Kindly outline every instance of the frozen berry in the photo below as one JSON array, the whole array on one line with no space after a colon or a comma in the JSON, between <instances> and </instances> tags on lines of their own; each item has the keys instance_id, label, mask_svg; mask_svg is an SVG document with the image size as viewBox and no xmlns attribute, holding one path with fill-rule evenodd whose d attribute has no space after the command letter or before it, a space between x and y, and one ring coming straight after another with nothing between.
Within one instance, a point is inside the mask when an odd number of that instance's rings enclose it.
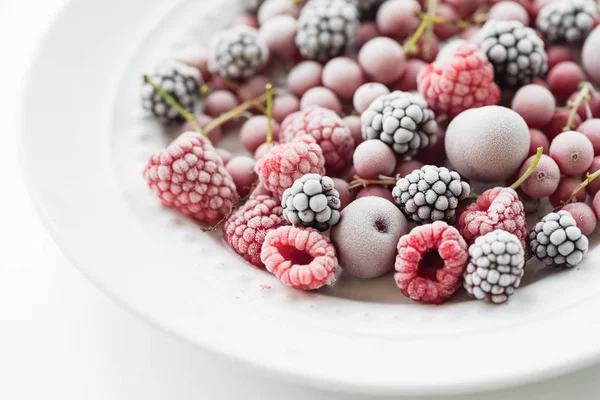
<instances>
[{"instance_id":1,"label":"frozen berry","mask_svg":"<svg viewBox=\"0 0 600 400\"><path fill-rule=\"evenodd\" d=\"M356 199L367 197L379 197L387 200L394 204L394 200L392 194L391 189L387 187L377 186L371 185L373 186L368 186L360 190L356 195Z\"/></svg>"},{"instance_id":2,"label":"frozen berry","mask_svg":"<svg viewBox=\"0 0 600 400\"><path fill-rule=\"evenodd\" d=\"M351 99L358 88L363 84L365 79L362 70L356 61L346 57L339 57L331 60L325 65L323 72L322 79L324 86L332 90L336 95L345 100Z\"/></svg>"},{"instance_id":3,"label":"frozen berry","mask_svg":"<svg viewBox=\"0 0 600 400\"><path fill-rule=\"evenodd\" d=\"M294 0L265 0L261 6L258 11L258 20L262 27L270 21L278 16L283 16L281 15L289 16L294 19L294 26L296 18L300 15L300 8L295 4Z\"/></svg>"},{"instance_id":4,"label":"frozen berry","mask_svg":"<svg viewBox=\"0 0 600 400\"><path fill-rule=\"evenodd\" d=\"M530 140L529 155L535 155L537 152L537 148L542 147L544 150L544 154L549 154L549 143L548 139L545 134L540 131L536 129L530 129Z\"/></svg>"},{"instance_id":5,"label":"frozen berry","mask_svg":"<svg viewBox=\"0 0 600 400\"><path fill-rule=\"evenodd\" d=\"M381 36L381 34L378 29L376 23L371 21L366 21L360 25L358 30L356 48L360 50L366 43L375 38Z\"/></svg>"},{"instance_id":6,"label":"frozen berry","mask_svg":"<svg viewBox=\"0 0 600 400\"><path fill-rule=\"evenodd\" d=\"M577 127L577 131L581 133L587 137L591 142L593 146L595 155L600 155L600 118L593 118L585 121Z\"/></svg>"},{"instance_id":7,"label":"frozen berry","mask_svg":"<svg viewBox=\"0 0 600 400\"><path fill-rule=\"evenodd\" d=\"M376 20L379 30L383 35L399 39L405 38L412 34L417 28L420 23L418 14L421 10L420 4L414 0L387 0L379 9Z\"/></svg>"},{"instance_id":8,"label":"frozen berry","mask_svg":"<svg viewBox=\"0 0 600 400\"><path fill-rule=\"evenodd\" d=\"M280 199L286 189L292 186L295 180L306 174L311 173L322 175L325 171L325 160L323 156L323 152L316 142L314 138L308 135L304 135L286 143L274 146L266 155L259 159L256 165L256 171L261 181L266 188L273 193L276 199Z\"/></svg>"},{"instance_id":9,"label":"frozen berry","mask_svg":"<svg viewBox=\"0 0 600 400\"><path fill-rule=\"evenodd\" d=\"M391 93L385 85L378 83L366 83L358 88L354 94L353 100L353 104L355 109L358 113L363 113L368 107L377 97Z\"/></svg>"},{"instance_id":10,"label":"frozen berry","mask_svg":"<svg viewBox=\"0 0 600 400\"><path fill-rule=\"evenodd\" d=\"M395 201L409 220L422 224L437 221L443 221L454 223L459 202L470 195L470 184L462 181L460 175L454 171L450 171L446 168L427 165L398 180L392 192Z\"/></svg>"},{"instance_id":11,"label":"frozen berry","mask_svg":"<svg viewBox=\"0 0 600 400\"><path fill-rule=\"evenodd\" d=\"M343 269L350 274L359 278L373 278L381 275L393 269L398 240L409 231L408 223L402 214L390 201L377 197L365 197L354 201L342 211L340 223L333 227L331 233L331 239L338 251L340 264Z\"/></svg>"},{"instance_id":12,"label":"frozen berry","mask_svg":"<svg viewBox=\"0 0 600 400\"><path fill-rule=\"evenodd\" d=\"M434 27L434 34L442 40L446 40L456 35L460 32L460 28L454 24L448 23L444 24L436 24ZM439 3L436 10L436 15L445 19L448 21L453 21L460 20L460 17L455 9L450 5L443 3Z\"/></svg>"},{"instance_id":13,"label":"frozen berry","mask_svg":"<svg viewBox=\"0 0 600 400\"><path fill-rule=\"evenodd\" d=\"M228 165L227 164L233 157L233 156L228 150L221 148L216 148L215 151L222 160L224 165Z\"/></svg>"},{"instance_id":14,"label":"frozen berry","mask_svg":"<svg viewBox=\"0 0 600 400\"><path fill-rule=\"evenodd\" d=\"M213 146L217 146L220 141L222 134L221 127L216 127L209 132L208 132L207 136L213 145ZM195 119L199 127L203 128L210 124L214 119L204 114L198 114L200 115L195 115ZM197 129L195 125L188 121L182 126L181 132L193 131Z\"/></svg>"},{"instance_id":15,"label":"frozen berry","mask_svg":"<svg viewBox=\"0 0 600 400\"><path fill-rule=\"evenodd\" d=\"M598 15L596 3L592 0L555 0L542 7L537 17L536 24L538 28L544 35L549 40L553 42L560 42L577 43L582 41L592 29L594 24L594 18Z\"/></svg>"},{"instance_id":16,"label":"frozen berry","mask_svg":"<svg viewBox=\"0 0 600 400\"><path fill-rule=\"evenodd\" d=\"M278 144L280 143L276 142L269 144L265 142L258 147L254 153L254 157L255 161L259 160L268 153Z\"/></svg>"},{"instance_id":17,"label":"frozen berry","mask_svg":"<svg viewBox=\"0 0 600 400\"><path fill-rule=\"evenodd\" d=\"M571 113L569 109L563 110L557 110L554 114L549 124L544 127L543 130L549 140L553 139L562 132L568 121ZM576 114L573 122L573 126L578 126L582 123L582 119Z\"/></svg>"},{"instance_id":18,"label":"frozen berry","mask_svg":"<svg viewBox=\"0 0 600 400\"><path fill-rule=\"evenodd\" d=\"M277 201L270 196L266 195L259 195L249 200L226 221L223 225L224 236L227 243L248 262L258 267L265 267L260 257L261 250L266 234L270 231L286 224L282 214L282 208Z\"/></svg>"},{"instance_id":19,"label":"frozen berry","mask_svg":"<svg viewBox=\"0 0 600 400\"><path fill-rule=\"evenodd\" d=\"M561 178L559 166L556 163L552 158L543 154L530 177L526 179L520 187L526 194L534 198L540 199L552 195L556 190ZM532 164L536 156L531 156L525 161L518 174L520 176L524 175L527 170Z\"/></svg>"},{"instance_id":20,"label":"frozen berry","mask_svg":"<svg viewBox=\"0 0 600 400\"><path fill-rule=\"evenodd\" d=\"M255 116L248 119L242 126L240 132L240 141L246 150L253 154L260 145L266 142L268 127L268 118L265 116ZM272 120L271 122L273 139L277 141L280 127L277 122Z\"/></svg>"},{"instance_id":21,"label":"frozen berry","mask_svg":"<svg viewBox=\"0 0 600 400\"><path fill-rule=\"evenodd\" d=\"M575 61L575 57L573 55L573 51L569 46L565 45L553 45L549 47L547 52L548 56L548 68L551 69L558 64L562 62L569 61Z\"/></svg>"},{"instance_id":22,"label":"frozen berry","mask_svg":"<svg viewBox=\"0 0 600 400\"><path fill-rule=\"evenodd\" d=\"M397 80L404 74L406 67L406 57L403 47L398 43L391 39L383 37L378 37L365 44L361 49L358 56L360 65L367 75L376 82L384 84L390 84Z\"/></svg>"},{"instance_id":23,"label":"frozen berry","mask_svg":"<svg viewBox=\"0 0 600 400\"><path fill-rule=\"evenodd\" d=\"M402 77L392 85L392 89L407 92L417 91L417 85L417 80L418 76L422 70L426 67L427 63L419 59L411 59L407 61L406 70Z\"/></svg>"},{"instance_id":24,"label":"frozen berry","mask_svg":"<svg viewBox=\"0 0 600 400\"><path fill-rule=\"evenodd\" d=\"M586 236L591 235L595 230L597 222L594 211L588 204L581 202L566 204L562 209L570 213L576 222L577 226L581 231L582 234Z\"/></svg>"},{"instance_id":25,"label":"frozen berry","mask_svg":"<svg viewBox=\"0 0 600 400\"><path fill-rule=\"evenodd\" d=\"M361 132L362 126L360 117L352 115L343 118L344 123L349 129L354 140L355 147L356 146L363 142L362 131Z\"/></svg>"},{"instance_id":26,"label":"frozen berry","mask_svg":"<svg viewBox=\"0 0 600 400\"><path fill-rule=\"evenodd\" d=\"M525 26L529 26L529 15L526 9L520 4L516 2L512 1L502 1L495 4L490 8L488 15L489 20L517 21Z\"/></svg>"},{"instance_id":27,"label":"frozen berry","mask_svg":"<svg viewBox=\"0 0 600 400\"><path fill-rule=\"evenodd\" d=\"M398 244L398 253L395 266L396 272L394 276L396 283L404 295L415 301L436 304L442 303L450 298L460 286L469 260L467 244L456 229L440 221L431 224L419 226L401 238Z\"/></svg>"},{"instance_id":28,"label":"frozen berry","mask_svg":"<svg viewBox=\"0 0 600 400\"><path fill-rule=\"evenodd\" d=\"M566 61L558 64L549 71L547 78L550 90L559 100L565 101L573 92L577 91L580 83L586 80L585 75L581 67L574 62Z\"/></svg>"},{"instance_id":29,"label":"frozen berry","mask_svg":"<svg viewBox=\"0 0 600 400\"><path fill-rule=\"evenodd\" d=\"M531 84L522 87L516 92L513 98L511 108L521 115L530 128L540 128L546 126L551 120L556 108L556 102L552 93L547 89L538 85Z\"/></svg>"},{"instance_id":30,"label":"frozen berry","mask_svg":"<svg viewBox=\"0 0 600 400\"><path fill-rule=\"evenodd\" d=\"M239 87L236 91L238 96L241 101L245 101L250 100L261 95L265 92L265 86L269 83L269 79L265 76L261 75L256 75L239 85Z\"/></svg>"},{"instance_id":31,"label":"frozen berry","mask_svg":"<svg viewBox=\"0 0 600 400\"><path fill-rule=\"evenodd\" d=\"M238 193L242 197L247 195L253 187L258 178L256 172L254 171L255 163L254 158L247 156L235 156L227 163L226 168L235 183Z\"/></svg>"},{"instance_id":32,"label":"frozen berry","mask_svg":"<svg viewBox=\"0 0 600 400\"><path fill-rule=\"evenodd\" d=\"M332 90L324 87L314 87L316 88L309 89L302 97L300 101L300 109L304 110L311 107L318 106L331 110L341 115L342 110L342 105L340 100Z\"/></svg>"},{"instance_id":33,"label":"frozen berry","mask_svg":"<svg viewBox=\"0 0 600 400\"><path fill-rule=\"evenodd\" d=\"M513 234L500 230L496 230L478 238L469 248L470 260L464 275L465 280L464 285L470 295L479 300L486 300L497 304L506 302L519 286L524 272L525 260L525 254L523 246L519 239Z\"/></svg>"},{"instance_id":34,"label":"frozen berry","mask_svg":"<svg viewBox=\"0 0 600 400\"><path fill-rule=\"evenodd\" d=\"M339 193L340 205L339 211L341 212L348 205L354 200L354 196L351 191L349 187L349 183L343 179L337 178L332 178L336 189Z\"/></svg>"},{"instance_id":35,"label":"frozen berry","mask_svg":"<svg viewBox=\"0 0 600 400\"><path fill-rule=\"evenodd\" d=\"M560 134L553 139L550 146L550 156L555 160L563 174L571 176L578 175L586 171L590 166L594 155L594 151L592 143L586 136L576 131L568 131Z\"/></svg>"},{"instance_id":36,"label":"frozen berry","mask_svg":"<svg viewBox=\"0 0 600 400\"><path fill-rule=\"evenodd\" d=\"M215 151L210 141L199 133L191 132L186 132L173 141L166 149L153 154L144 170L144 176L148 185L159 198L164 205L172 207L200 221L212 224L217 222L228 213L237 199L236 187L222 160Z\"/></svg>"},{"instance_id":37,"label":"frozen berry","mask_svg":"<svg viewBox=\"0 0 600 400\"><path fill-rule=\"evenodd\" d=\"M416 170L420 170L424 165L423 163L417 160L405 160L401 159L397 161L396 167L394 171L393 176L397 176L404 177L409 174Z\"/></svg>"},{"instance_id":38,"label":"frozen berry","mask_svg":"<svg viewBox=\"0 0 600 400\"><path fill-rule=\"evenodd\" d=\"M280 15L270 19L260 27L259 36L265 43L270 52L282 58L283 60L292 61L297 53L294 43L296 32L296 20L292 16L286 15Z\"/></svg>"},{"instance_id":39,"label":"frozen berry","mask_svg":"<svg viewBox=\"0 0 600 400\"><path fill-rule=\"evenodd\" d=\"M569 212L563 210L550 213L533 227L529 235L529 243L532 253L539 259L549 266L564 266L568 268L572 268L581 262L588 249L589 242L587 238L576 225L576 222Z\"/></svg>"},{"instance_id":40,"label":"frozen berry","mask_svg":"<svg viewBox=\"0 0 600 400\"><path fill-rule=\"evenodd\" d=\"M527 125L521 116L510 109L496 106L489 106L465 111L452 120L446 131L445 142L446 153L450 162L459 174L466 178L486 182L493 182L504 181L511 177L519 168L527 156L530 142L530 135Z\"/></svg>"},{"instance_id":41,"label":"frozen berry","mask_svg":"<svg viewBox=\"0 0 600 400\"><path fill-rule=\"evenodd\" d=\"M294 67L292 69L288 75L287 82L290 89L295 95L300 97L310 89L321 86L321 82L323 66L317 62L313 61L305 61L298 64Z\"/></svg>"},{"instance_id":42,"label":"frozen berry","mask_svg":"<svg viewBox=\"0 0 600 400\"><path fill-rule=\"evenodd\" d=\"M552 206L556 207L564 205L568 201L569 201L572 195L578 188L580 184L580 179L575 177L563 177L560 182L555 192L551 195L549 199ZM585 201L586 193L583 189L576 194L575 201L580 202Z\"/></svg>"},{"instance_id":43,"label":"frozen berry","mask_svg":"<svg viewBox=\"0 0 600 400\"><path fill-rule=\"evenodd\" d=\"M594 196L599 190L600 192L600 179L595 179L588 184L586 188L587 193L591 195L589 196ZM587 173L592 174L599 170L600 170L600 156L596 156L593 160L591 165L587 171L586 170L586 175Z\"/></svg>"},{"instance_id":44,"label":"frozen berry","mask_svg":"<svg viewBox=\"0 0 600 400\"><path fill-rule=\"evenodd\" d=\"M600 84L600 61L597 53L600 46L600 27L598 27L590 34L585 42L582 53L582 64L585 70L590 77L598 84Z\"/></svg>"},{"instance_id":45,"label":"frozen berry","mask_svg":"<svg viewBox=\"0 0 600 400\"><path fill-rule=\"evenodd\" d=\"M211 43L209 65L211 72L217 74L223 78L233 80L243 80L253 76L266 65L269 57L269 50L264 40L260 38L257 30L246 26L237 26L216 34Z\"/></svg>"},{"instance_id":46,"label":"frozen berry","mask_svg":"<svg viewBox=\"0 0 600 400\"><path fill-rule=\"evenodd\" d=\"M273 107L272 111L273 115L273 119L280 123L289 115L300 110L300 101L295 95L291 94L284 94L278 96L273 99Z\"/></svg>"},{"instance_id":47,"label":"frozen berry","mask_svg":"<svg viewBox=\"0 0 600 400\"><path fill-rule=\"evenodd\" d=\"M223 90L219 90L210 93L206 98L204 103L205 109L205 113L211 117L215 118L231 110L239 105L240 103L237 97L232 93L228 91Z\"/></svg>"},{"instance_id":48,"label":"frozen berry","mask_svg":"<svg viewBox=\"0 0 600 400\"><path fill-rule=\"evenodd\" d=\"M268 232L264 241L261 253L261 259L268 271L272 273L286 285L297 289L308 290L313 290L329 284L333 281L338 265L335 249L327 237L315 230L310 228L284 226Z\"/></svg>"},{"instance_id":49,"label":"frozen berry","mask_svg":"<svg viewBox=\"0 0 600 400\"><path fill-rule=\"evenodd\" d=\"M354 152L353 159L354 166L361 177L367 179L378 179L379 175L389 176L393 171L395 167L396 161L395 155L391 148L383 142L378 140L368 140L358 145Z\"/></svg>"}]
</instances>

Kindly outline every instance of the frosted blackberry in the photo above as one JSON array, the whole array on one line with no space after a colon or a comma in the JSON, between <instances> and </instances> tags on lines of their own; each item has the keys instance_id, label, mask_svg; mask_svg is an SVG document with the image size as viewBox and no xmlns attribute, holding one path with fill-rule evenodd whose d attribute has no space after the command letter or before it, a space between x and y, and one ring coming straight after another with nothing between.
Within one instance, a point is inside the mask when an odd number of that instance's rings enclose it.
<instances>
[{"instance_id":1,"label":"frosted blackberry","mask_svg":"<svg viewBox=\"0 0 600 400\"><path fill-rule=\"evenodd\" d=\"M297 26L296 45L302 56L309 59L315 59L321 61L325 61L341 55L356 42L359 23L359 14L356 6L347 0L310 0L301 11Z\"/></svg>"},{"instance_id":2,"label":"frosted blackberry","mask_svg":"<svg viewBox=\"0 0 600 400\"><path fill-rule=\"evenodd\" d=\"M483 236L479 236L469 248L470 261L464 274L464 286L470 295L479 300L486 300L497 304L506 302L519 286L524 272L525 254L522 244L516 236L503 230L495 230Z\"/></svg>"},{"instance_id":3,"label":"frosted blackberry","mask_svg":"<svg viewBox=\"0 0 600 400\"><path fill-rule=\"evenodd\" d=\"M352 0L358 10L360 18L364 20L366 19L370 19L374 18L379 8L385 0Z\"/></svg>"},{"instance_id":4,"label":"frosted blackberry","mask_svg":"<svg viewBox=\"0 0 600 400\"><path fill-rule=\"evenodd\" d=\"M209 66L211 72L219 75L223 78L236 81L244 80L253 76L265 66L269 57L269 51L266 44L262 38L260 38L256 29L246 26L236 26L218 34L212 42L210 51Z\"/></svg>"},{"instance_id":5,"label":"frosted blackberry","mask_svg":"<svg viewBox=\"0 0 600 400\"><path fill-rule=\"evenodd\" d=\"M361 115L362 129L362 135L364 139L379 139L391 146L397 154L407 157L413 156L420 150L435 142L436 135L438 128L434 112L428 108L427 102L420 95L396 91L389 94L377 97Z\"/></svg>"},{"instance_id":6,"label":"frosted blackberry","mask_svg":"<svg viewBox=\"0 0 600 400\"><path fill-rule=\"evenodd\" d=\"M416 170L403 178L399 179L392 192L395 201L409 220L422 224L430 223L436 221L445 221L451 224L455 221L457 208L460 200L465 199L470 193L470 185L462 181L459 174L444 167L428 165Z\"/></svg>"},{"instance_id":7,"label":"frosted blackberry","mask_svg":"<svg viewBox=\"0 0 600 400\"><path fill-rule=\"evenodd\" d=\"M598 15L596 3L592 0L554 0L543 7L539 13L536 22L538 28L549 41L554 42L560 42L575 43L582 42L594 26L594 18Z\"/></svg>"},{"instance_id":8,"label":"frosted blackberry","mask_svg":"<svg viewBox=\"0 0 600 400\"><path fill-rule=\"evenodd\" d=\"M550 213L534 226L529 235L529 244L533 254L539 259L549 266L564 266L571 268L579 264L588 250L589 241L587 237L581 233L580 229L576 225L576 221L568 211L561 210L561 211Z\"/></svg>"},{"instance_id":9,"label":"frosted blackberry","mask_svg":"<svg viewBox=\"0 0 600 400\"><path fill-rule=\"evenodd\" d=\"M284 191L282 198L283 217L293 225L301 225L318 229L320 231L325 231L339 222L340 216L339 209L341 205L339 193L335 188L333 180L329 177L316 174L306 174L301 178L296 180L292 186Z\"/></svg>"},{"instance_id":10,"label":"frosted blackberry","mask_svg":"<svg viewBox=\"0 0 600 400\"><path fill-rule=\"evenodd\" d=\"M161 66L151 75L149 75L149 79L177 101L180 105L188 111L193 112L196 105L200 98L200 87L202 80L200 71L195 68L191 67L179 62L174 61ZM185 120L176 109L169 105L166 101L149 83L144 83L142 90L142 104L143 108L151 113L163 124L180 123Z\"/></svg>"},{"instance_id":11,"label":"frosted blackberry","mask_svg":"<svg viewBox=\"0 0 600 400\"><path fill-rule=\"evenodd\" d=\"M486 23L476 37L479 46L494 67L495 73L495 80L501 87L508 88L519 87L532 82L534 78L544 76L548 69L548 59L543 40L538 36L534 30L517 21L499 21L493 20Z\"/></svg>"}]
</instances>

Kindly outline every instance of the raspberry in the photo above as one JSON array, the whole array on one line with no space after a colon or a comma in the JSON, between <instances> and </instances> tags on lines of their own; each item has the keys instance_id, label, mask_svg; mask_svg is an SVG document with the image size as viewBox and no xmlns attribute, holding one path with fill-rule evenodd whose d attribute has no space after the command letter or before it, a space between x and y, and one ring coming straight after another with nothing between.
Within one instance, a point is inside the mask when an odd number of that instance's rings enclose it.
<instances>
[{"instance_id":1,"label":"raspberry","mask_svg":"<svg viewBox=\"0 0 600 400\"><path fill-rule=\"evenodd\" d=\"M311 290L317 289L333 281L338 265L335 249L328 238L314 229L300 227L284 226L267 233L261 252L261 259L267 270L275 275L285 284L296 289Z\"/></svg>"},{"instance_id":2,"label":"raspberry","mask_svg":"<svg viewBox=\"0 0 600 400\"><path fill-rule=\"evenodd\" d=\"M223 226L223 230L226 242L239 254L248 262L258 267L264 267L260 257L261 249L267 233L272 230L284 225L286 222L283 217L282 212L282 208L277 201L270 196L264 195L260 195L247 201L245 205L238 210L227 220Z\"/></svg>"},{"instance_id":3,"label":"raspberry","mask_svg":"<svg viewBox=\"0 0 600 400\"><path fill-rule=\"evenodd\" d=\"M438 115L446 114L453 117L468 109L497 104L501 98L500 90L494 82L494 70L492 65L484 54L474 44L464 44L457 49L452 57L446 61L433 63L424 67L417 77L417 81L419 93L425 98L429 107Z\"/></svg>"},{"instance_id":4,"label":"raspberry","mask_svg":"<svg viewBox=\"0 0 600 400\"><path fill-rule=\"evenodd\" d=\"M186 132L179 136L165 149L153 154L144 170L144 176L148 185L159 198L163 204L174 208L200 221L212 224L217 222L228 213L238 197L235 185L230 175L225 168L222 160L206 137L194 132Z\"/></svg>"},{"instance_id":5,"label":"raspberry","mask_svg":"<svg viewBox=\"0 0 600 400\"><path fill-rule=\"evenodd\" d=\"M329 174L334 174L343 171L351 161L355 143L350 130L339 116L333 111L317 106L313 106L303 110L289 115L282 123L279 135L281 143L287 143L300 136L308 134L312 136L323 151L325 159L325 166Z\"/></svg>"},{"instance_id":6,"label":"raspberry","mask_svg":"<svg viewBox=\"0 0 600 400\"><path fill-rule=\"evenodd\" d=\"M285 190L293 185L294 181L309 173L324 175L325 169L325 160L323 156L323 152L312 136L304 135L290 142L273 147L270 152L261 158L256 165L256 171L260 180L268 191L273 193L277 200L281 200L283 194Z\"/></svg>"},{"instance_id":7,"label":"raspberry","mask_svg":"<svg viewBox=\"0 0 600 400\"><path fill-rule=\"evenodd\" d=\"M394 278L398 286L404 295L415 301L433 304L439 304L449 299L462 283L462 278L469 260L467 244L456 228L450 226L444 222L438 221L431 224L415 227L408 235L402 236L398 244L398 254L395 265L396 271Z\"/></svg>"},{"instance_id":8,"label":"raspberry","mask_svg":"<svg viewBox=\"0 0 600 400\"><path fill-rule=\"evenodd\" d=\"M471 204L462 210L459 216L457 224L459 230L462 235L469 244L474 243L476 238L498 229L511 233L518 237L525 250L526 261L531 258L527 241L528 234L524 207L515 190L508 188L497 187L489 190L483 193L476 203Z\"/></svg>"}]
</instances>

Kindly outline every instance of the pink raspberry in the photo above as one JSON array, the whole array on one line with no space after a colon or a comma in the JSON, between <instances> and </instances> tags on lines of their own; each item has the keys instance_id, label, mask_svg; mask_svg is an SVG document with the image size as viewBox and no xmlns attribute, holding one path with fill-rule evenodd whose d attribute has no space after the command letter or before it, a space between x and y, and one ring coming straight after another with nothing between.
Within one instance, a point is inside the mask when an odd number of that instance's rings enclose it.
<instances>
[{"instance_id":1,"label":"pink raspberry","mask_svg":"<svg viewBox=\"0 0 600 400\"><path fill-rule=\"evenodd\" d=\"M285 284L296 289L309 290L317 289L332 282L338 265L335 249L328 238L315 229L302 227L284 226L268 232L261 251L261 259L264 263L267 270L275 275Z\"/></svg>"},{"instance_id":2,"label":"pink raspberry","mask_svg":"<svg viewBox=\"0 0 600 400\"><path fill-rule=\"evenodd\" d=\"M517 236L523 245L527 261L531 256L527 242L528 233L524 205L520 200L516 191L510 188L497 187L484 192L476 202L464 208L461 212L458 219L457 226L462 235L469 244L473 243L477 237L481 236L498 229L511 233Z\"/></svg>"},{"instance_id":3,"label":"pink raspberry","mask_svg":"<svg viewBox=\"0 0 600 400\"><path fill-rule=\"evenodd\" d=\"M222 160L209 140L200 134L193 132L187 132L182 134L171 143L167 148L152 155L143 173L148 185L159 198L163 204L174 208L200 221L212 224L216 223L226 215L237 200L238 196L235 185L230 175L226 170Z\"/></svg>"},{"instance_id":4,"label":"pink raspberry","mask_svg":"<svg viewBox=\"0 0 600 400\"><path fill-rule=\"evenodd\" d=\"M402 237L398 244L398 254L395 265L396 271L394 277L397 284L404 295L415 301L433 304L440 304L450 298L461 285L464 271L465 271L469 260L468 247L456 228L452 227L441 221L437 221L433 223L416 227L408 234Z\"/></svg>"},{"instance_id":5,"label":"pink raspberry","mask_svg":"<svg viewBox=\"0 0 600 400\"><path fill-rule=\"evenodd\" d=\"M325 173L325 161L322 150L313 137L306 134L287 143L274 146L269 153L259 159L256 165L256 171L260 180L268 191L273 193L276 199L280 200L284 192L287 188L291 187L294 181L306 174L311 173L322 175Z\"/></svg>"},{"instance_id":6,"label":"pink raspberry","mask_svg":"<svg viewBox=\"0 0 600 400\"><path fill-rule=\"evenodd\" d=\"M265 267L260 258L261 250L266 234L270 231L286 224L282 214L282 208L278 201L267 195L260 195L249 200L227 220L223 226L223 229L226 241L237 253L244 257L245 260L258 267Z\"/></svg>"},{"instance_id":7,"label":"pink raspberry","mask_svg":"<svg viewBox=\"0 0 600 400\"><path fill-rule=\"evenodd\" d=\"M350 130L339 116L333 111L317 106L313 106L289 115L282 123L279 136L282 143L287 143L300 136L307 134L312 136L323 150L327 172L334 175L343 171L351 161L355 143Z\"/></svg>"},{"instance_id":8,"label":"pink raspberry","mask_svg":"<svg viewBox=\"0 0 600 400\"><path fill-rule=\"evenodd\" d=\"M445 61L429 64L422 69L417 78L418 91L426 100L430 109L438 115L445 114L452 118L468 109L497 104L500 100L501 96L500 90L494 82L494 69L484 53L479 50L474 44L464 44L459 47L451 58Z\"/></svg>"}]
</instances>

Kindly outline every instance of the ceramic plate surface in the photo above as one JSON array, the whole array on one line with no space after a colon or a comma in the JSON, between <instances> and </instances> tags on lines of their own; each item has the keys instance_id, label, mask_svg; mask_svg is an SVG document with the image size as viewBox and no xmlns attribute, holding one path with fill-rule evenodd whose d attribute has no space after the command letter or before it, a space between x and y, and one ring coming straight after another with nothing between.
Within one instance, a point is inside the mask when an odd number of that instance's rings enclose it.
<instances>
[{"instance_id":1,"label":"ceramic plate surface","mask_svg":"<svg viewBox=\"0 0 600 400\"><path fill-rule=\"evenodd\" d=\"M561 273L549 273L534 265L528 268L522 287L507 305L497 306L468 300L464 294L445 306L428 306L412 303L402 296L390 275L372 281L358 281L342 276L334 287L309 294L286 288L268 273L249 266L225 246L221 237L202 234L194 222L161 206L142 181L141 170L149 155L173 139L142 112L139 99L142 73L150 72L157 61L206 39L241 8L236 0L186 1L142 0L77 0L66 6L42 42L23 93L20 138L20 154L26 179L41 216L63 250L94 283L128 309L160 327L191 342L287 380L328 389L367 394L445 394L494 389L555 376L596 362L600 355L600 250L593 248L579 268Z\"/></svg>"}]
</instances>

